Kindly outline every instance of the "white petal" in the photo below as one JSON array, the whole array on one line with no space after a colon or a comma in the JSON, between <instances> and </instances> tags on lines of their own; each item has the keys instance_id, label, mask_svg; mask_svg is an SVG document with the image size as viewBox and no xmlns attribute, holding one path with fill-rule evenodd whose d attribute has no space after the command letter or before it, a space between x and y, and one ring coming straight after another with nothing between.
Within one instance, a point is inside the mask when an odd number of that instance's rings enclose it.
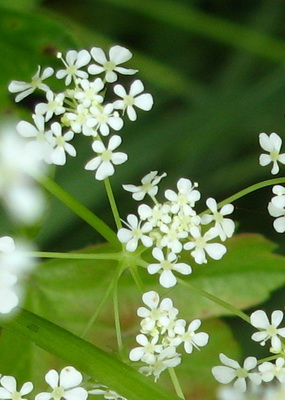
<instances>
[{"instance_id":1,"label":"white petal","mask_svg":"<svg viewBox=\"0 0 285 400\"><path fill-rule=\"evenodd\" d=\"M153 104L153 98L150 94L146 93L147 94L143 94L137 97L136 97L134 102L135 106L145 111L149 111L152 108Z\"/></svg>"},{"instance_id":2,"label":"white petal","mask_svg":"<svg viewBox=\"0 0 285 400\"><path fill-rule=\"evenodd\" d=\"M59 385L63 387L64 389L68 389L72 387L78 386L82 381L82 374L73 367L69 366L63 369L60 373L60 378Z\"/></svg>"},{"instance_id":3,"label":"white petal","mask_svg":"<svg viewBox=\"0 0 285 400\"><path fill-rule=\"evenodd\" d=\"M45 379L48 384L53 388L57 387L58 385L59 380L59 376L57 372L57 371L52 369L45 375Z\"/></svg>"}]
</instances>

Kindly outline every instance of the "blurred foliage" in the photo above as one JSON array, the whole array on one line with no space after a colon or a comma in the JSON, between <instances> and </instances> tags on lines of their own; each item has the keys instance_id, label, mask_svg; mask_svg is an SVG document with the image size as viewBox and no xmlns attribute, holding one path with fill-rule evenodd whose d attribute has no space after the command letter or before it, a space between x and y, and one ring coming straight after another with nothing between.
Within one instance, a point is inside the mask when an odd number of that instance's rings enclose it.
<instances>
[{"instance_id":1,"label":"blurred foliage","mask_svg":"<svg viewBox=\"0 0 285 400\"><path fill-rule=\"evenodd\" d=\"M249 185L270 176L269 168L261 168L258 164L259 148L258 133L275 131L282 136L284 132L285 90L285 36L284 21L285 3L281 0L226 1L194 0L40 0L0 0L0 43L1 55L0 108L3 115L20 113L6 89L11 79L26 80L35 73L38 64L56 66L55 53L73 48L87 48L101 46L106 49L113 44L120 44L131 49L134 55L132 66L140 70L138 77L144 81L146 89L155 97L155 106L151 112L140 114L137 123L127 123L123 132L123 147L129 156L129 162L119 167L111 180L122 218L132 211L136 211L136 205L121 187L122 183L136 183L150 170L166 171L169 175L161 183L161 193L165 188L174 187L178 178L182 176L198 182L204 199L211 195L220 200ZM73 250L102 241L95 233L55 199L50 198L50 211L36 239L43 250ZM92 173L83 170L84 163L91 155L90 149L78 141L78 157L56 171L56 180L67 190L102 217L106 222L114 226L103 185L95 181ZM267 204L272 192L268 187L237 201L235 217L239 224L239 232L258 232L278 243L281 253L285 251L283 236L274 233L271 220L266 211ZM274 295L274 307L284 307L283 294ZM1 231L7 235L7 225L3 212ZM29 99L21 110L23 116L32 104ZM243 334L238 330L239 339Z\"/></svg>"}]
</instances>

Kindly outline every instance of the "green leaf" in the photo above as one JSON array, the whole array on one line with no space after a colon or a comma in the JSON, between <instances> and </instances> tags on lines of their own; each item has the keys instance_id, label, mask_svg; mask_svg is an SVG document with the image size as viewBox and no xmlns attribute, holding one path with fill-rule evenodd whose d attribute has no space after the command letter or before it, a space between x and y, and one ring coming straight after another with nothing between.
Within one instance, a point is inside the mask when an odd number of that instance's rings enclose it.
<instances>
[{"instance_id":1,"label":"green leaf","mask_svg":"<svg viewBox=\"0 0 285 400\"><path fill-rule=\"evenodd\" d=\"M61 358L69 364L73 365L82 371L95 379L113 389L130 400L167 400L174 400L178 398L152 382L129 366L104 352L90 343L74 335L62 328L28 311L22 310L20 314L10 321L1 321L0 324L13 332L19 333L33 342L40 347Z\"/></svg>"},{"instance_id":2,"label":"green leaf","mask_svg":"<svg viewBox=\"0 0 285 400\"><path fill-rule=\"evenodd\" d=\"M271 292L281 287L285 282L285 257L273 253L277 246L260 235L254 234L242 234L235 236L225 243L228 250L225 256L219 261L209 261L207 265L194 266L192 276L189 277L189 281L192 285L208 292L239 309L245 309L258 304L269 298ZM206 317L230 314L227 310L205 298L195 293L191 292L191 287L187 293L187 302L191 304L191 315L196 316L198 315ZM182 307L185 300L183 297L184 289L180 286L175 287L175 296L178 306Z\"/></svg>"}]
</instances>

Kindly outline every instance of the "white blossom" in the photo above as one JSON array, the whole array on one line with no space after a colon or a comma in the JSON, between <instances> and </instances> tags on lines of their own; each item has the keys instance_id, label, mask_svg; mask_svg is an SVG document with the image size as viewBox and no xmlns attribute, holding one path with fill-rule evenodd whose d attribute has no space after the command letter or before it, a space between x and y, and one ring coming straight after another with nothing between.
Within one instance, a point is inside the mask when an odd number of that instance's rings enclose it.
<instances>
[{"instance_id":1,"label":"white blossom","mask_svg":"<svg viewBox=\"0 0 285 400\"><path fill-rule=\"evenodd\" d=\"M184 343L184 349L188 354L192 353L193 349L194 348L198 349L208 344L209 336L206 332L200 332L196 333L196 330L200 328L202 322L198 319L193 320L189 325L186 331L186 321L181 319L182 320L177 320L174 329L175 334L177 334L179 340Z\"/></svg>"},{"instance_id":2,"label":"white blossom","mask_svg":"<svg viewBox=\"0 0 285 400\"><path fill-rule=\"evenodd\" d=\"M161 344L157 344L158 340L159 340L159 336L157 335L153 337L149 340L144 334L139 334L136 338L137 343L141 345L140 347L137 347L131 350L129 357L131 361L138 361L140 360L146 363L151 364L155 362L156 360L156 354L161 353L162 349L163 351L163 347Z\"/></svg>"},{"instance_id":3,"label":"white blossom","mask_svg":"<svg viewBox=\"0 0 285 400\"><path fill-rule=\"evenodd\" d=\"M217 229L220 238L223 242L228 238L232 237L234 232L235 226L234 222L230 219L225 217L233 212L234 208L232 204L224 205L218 212L218 208L216 200L212 198L208 198L206 202L207 206L213 214L204 214L201 218L201 224L208 224L214 221L215 223L214 227Z\"/></svg>"},{"instance_id":4,"label":"white blossom","mask_svg":"<svg viewBox=\"0 0 285 400\"><path fill-rule=\"evenodd\" d=\"M48 385L52 388L52 392L43 392L36 395L35 400L50 400L48 399L60 400L62 397L66 400L86 400L88 396L88 392L84 388L80 387L83 378L81 373L71 366L67 366L61 370L60 375L56 370L52 369L46 374L45 379Z\"/></svg>"},{"instance_id":5,"label":"white blossom","mask_svg":"<svg viewBox=\"0 0 285 400\"><path fill-rule=\"evenodd\" d=\"M69 50L66 55L66 60L63 59L61 53L58 53L58 58L60 58L64 64L66 68L61 70L57 71L56 76L59 80L65 78L65 85L67 86L71 83L72 79L80 78L84 79L88 78L88 73L80 69L85 66L90 62L91 58L90 53L86 50L82 50L78 52L74 50Z\"/></svg>"},{"instance_id":6,"label":"white blossom","mask_svg":"<svg viewBox=\"0 0 285 400\"><path fill-rule=\"evenodd\" d=\"M285 208L285 189L283 186L279 185L275 185L274 187L273 185L272 191L275 195L271 200L272 204L277 208Z\"/></svg>"},{"instance_id":7,"label":"white blossom","mask_svg":"<svg viewBox=\"0 0 285 400\"><path fill-rule=\"evenodd\" d=\"M272 201L268 203L268 211L271 216L276 218L273 223L273 226L275 230L279 233L284 233L285 231L285 208L279 208L274 205Z\"/></svg>"},{"instance_id":8,"label":"white blossom","mask_svg":"<svg viewBox=\"0 0 285 400\"><path fill-rule=\"evenodd\" d=\"M13 81L9 84L8 89L11 93L19 93L15 98L15 102L19 102L26 97L31 94L38 88L42 90L48 92L49 88L46 84L42 83L42 81L50 77L54 72L53 68L49 67L44 69L42 73L43 74L40 74L41 68L39 65L36 73L32 78L31 82L29 83L21 81Z\"/></svg>"},{"instance_id":9,"label":"white blossom","mask_svg":"<svg viewBox=\"0 0 285 400\"><path fill-rule=\"evenodd\" d=\"M86 136L95 136L97 135L96 131L87 125L88 121L92 118L89 108L84 107L83 104L79 104L74 111L75 112L69 112L65 114L65 117L72 130L76 133L81 133Z\"/></svg>"},{"instance_id":10,"label":"white blossom","mask_svg":"<svg viewBox=\"0 0 285 400\"><path fill-rule=\"evenodd\" d=\"M192 250L191 255L195 258L196 263L200 264L207 263L206 254L215 260L220 260L227 251L225 246L219 243L208 243L208 241L213 239L217 237L218 233L217 229L213 227L202 236L201 231L198 227L190 227L190 233L192 237L192 240L188 242L184 245L184 250Z\"/></svg>"},{"instance_id":11,"label":"white blossom","mask_svg":"<svg viewBox=\"0 0 285 400\"><path fill-rule=\"evenodd\" d=\"M121 144L122 140L118 135L115 135L110 138L109 143L107 149L101 141L97 140L92 143L92 148L98 155L87 163L85 167L86 170L97 170L95 176L96 180L102 180L108 177L113 175L115 171L113 165L119 165L127 161L128 156L124 153L120 152L114 152L115 149Z\"/></svg>"},{"instance_id":12,"label":"white blossom","mask_svg":"<svg viewBox=\"0 0 285 400\"><path fill-rule=\"evenodd\" d=\"M168 174L164 173L159 176L157 171L151 171L151 172L144 176L141 180L142 185L137 186L129 184L123 185L124 190L131 192L134 200L139 201L143 200L146 194L147 194L152 198L153 198L157 195L158 189L158 183Z\"/></svg>"},{"instance_id":13,"label":"white blossom","mask_svg":"<svg viewBox=\"0 0 285 400\"><path fill-rule=\"evenodd\" d=\"M0 397L1 399L22 400L27 400L22 396L25 396L30 393L33 389L33 385L32 382L25 382L19 391L17 389L17 384L16 379L12 376L3 376L0 381L1 385L0 390Z\"/></svg>"},{"instance_id":14,"label":"white blossom","mask_svg":"<svg viewBox=\"0 0 285 400\"><path fill-rule=\"evenodd\" d=\"M258 368L261 374L262 380L265 382L269 382L273 380L275 377L279 381L283 383L285 383L285 359L282 357L278 357L275 362L275 364L271 362L264 362L258 366Z\"/></svg>"},{"instance_id":15,"label":"white blossom","mask_svg":"<svg viewBox=\"0 0 285 400\"><path fill-rule=\"evenodd\" d=\"M95 106L91 107L90 110L92 116L86 123L88 127L93 128L98 131L104 136L108 136L110 132L110 127L118 132L123 126L123 120L119 117L119 113L115 111L112 104L108 104L103 107Z\"/></svg>"},{"instance_id":16,"label":"white blossom","mask_svg":"<svg viewBox=\"0 0 285 400\"><path fill-rule=\"evenodd\" d=\"M192 182L188 179L180 178L177 183L178 194L173 191L174 190L169 189L165 191L165 195L166 199L172 202L171 211L175 214L179 212L179 210L183 210L183 212L189 215L192 211L192 207L194 207L195 203L199 200L201 196L199 191L194 188L198 186L197 183L192 184Z\"/></svg>"},{"instance_id":17,"label":"white blossom","mask_svg":"<svg viewBox=\"0 0 285 400\"><path fill-rule=\"evenodd\" d=\"M221 383L227 384L235 380L234 385L235 389L241 392L245 392L247 386L246 379L248 379L258 386L261 382L261 377L259 373L255 372L249 372L257 366L257 359L254 357L247 357L244 362L243 367L236 361L227 357L222 352L219 357L224 366L216 366L212 368L212 372L216 380Z\"/></svg>"},{"instance_id":18,"label":"white blossom","mask_svg":"<svg viewBox=\"0 0 285 400\"><path fill-rule=\"evenodd\" d=\"M129 229L125 228L119 229L117 236L121 243L126 243L126 249L131 252L135 251L137 248L140 240L146 247L150 247L152 244L152 239L147 235L152 228L151 224L147 223L142 224L134 214L130 214L127 218L127 225Z\"/></svg>"},{"instance_id":19,"label":"white blossom","mask_svg":"<svg viewBox=\"0 0 285 400\"><path fill-rule=\"evenodd\" d=\"M278 162L285 164L285 153L281 154L280 153L281 148L282 144L282 139L274 132L269 135L265 133L261 133L259 136L259 143L263 150L269 152L269 154L261 154L259 160L260 166L266 166L272 162L273 166L270 172L275 175L279 172L279 167Z\"/></svg>"},{"instance_id":20,"label":"white blossom","mask_svg":"<svg viewBox=\"0 0 285 400\"><path fill-rule=\"evenodd\" d=\"M251 325L260 330L259 332L254 333L251 337L253 341L262 342L259 344L264 345L267 340L271 340L271 351L275 353L281 352L282 344L280 337L285 338L285 328L278 328L283 318L284 313L280 310L276 310L272 312L271 319L270 323L266 313L262 310L257 310L251 314L250 319Z\"/></svg>"},{"instance_id":21,"label":"white blossom","mask_svg":"<svg viewBox=\"0 0 285 400\"><path fill-rule=\"evenodd\" d=\"M79 79L78 82L82 88L84 90L79 90L74 94L74 98L80 101L84 107L88 107L97 105L102 103L104 99L104 96L97 94L103 90L104 86L102 79L98 78L97 78L92 82L91 82L87 79Z\"/></svg>"},{"instance_id":22,"label":"white blossom","mask_svg":"<svg viewBox=\"0 0 285 400\"><path fill-rule=\"evenodd\" d=\"M40 115L35 115L35 113L32 117L34 121L34 125L26 121L21 121L18 123L16 128L18 133L22 136L26 138L32 138L35 140L32 140L27 143L27 147L37 155L39 160L43 160L50 164L50 159L52 148L48 142L46 137L45 120L44 116Z\"/></svg>"},{"instance_id":23,"label":"white blossom","mask_svg":"<svg viewBox=\"0 0 285 400\"><path fill-rule=\"evenodd\" d=\"M45 120L46 122L50 120L53 116L54 114L57 115L63 114L65 112L65 108L63 105L65 97L66 96L62 93L56 94L50 90L46 93L47 103L40 103L36 105L35 110L35 114L45 115Z\"/></svg>"},{"instance_id":24,"label":"white blossom","mask_svg":"<svg viewBox=\"0 0 285 400\"><path fill-rule=\"evenodd\" d=\"M119 84L114 87L114 91L118 96L122 98L122 100L118 100L114 102L114 108L123 110L126 110L128 116L131 121L136 121L137 117L136 111L134 107L136 107L145 111L149 111L153 105L153 99L151 94L147 93L142 93L144 89L143 83L139 80L135 80L131 85L129 93L127 93L124 87Z\"/></svg>"},{"instance_id":25,"label":"white blossom","mask_svg":"<svg viewBox=\"0 0 285 400\"><path fill-rule=\"evenodd\" d=\"M155 259L159 261L159 263L153 263L148 265L147 269L150 274L154 274L162 270L159 280L160 283L163 287L168 288L175 286L177 280L175 276L172 271L176 271L184 275L189 275L192 270L190 266L185 263L177 263L178 260L177 255L171 252L165 256L160 248L153 248L152 254Z\"/></svg>"},{"instance_id":26,"label":"white blossom","mask_svg":"<svg viewBox=\"0 0 285 400\"><path fill-rule=\"evenodd\" d=\"M73 131L69 131L62 135L62 127L58 122L54 122L51 126L51 130L46 133L47 140L52 145L53 149L51 153L51 163L58 165L64 165L66 162L66 153L73 157L77 156L76 155L76 151L74 147L68 142L73 139L74 135Z\"/></svg>"},{"instance_id":27,"label":"white blossom","mask_svg":"<svg viewBox=\"0 0 285 400\"><path fill-rule=\"evenodd\" d=\"M109 60L106 56L102 49L97 47L93 47L90 52L93 58L97 64L93 64L88 67L88 72L93 75L96 75L105 72L105 76L106 82L112 83L117 80L117 73L128 75L133 75L138 71L133 69L128 69L123 67L117 66L125 62L126 62L132 58L132 53L127 49L119 45L115 45L109 49Z\"/></svg>"},{"instance_id":28,"label":"white blossom","mask_svg":"<svg viewBox=\"0 0 285 400\"><path fill-rule=\"evenodd\" d=\"M155 382L157 381L161 373L168 368L173 368L180 364L181 360L180 354L177 353L175 347L167 347L167 348L163 350L160 354L157 355L155 362L139 369L139 371L147 376L153 375L154 377Z\"/></svg>"}]
</instances>

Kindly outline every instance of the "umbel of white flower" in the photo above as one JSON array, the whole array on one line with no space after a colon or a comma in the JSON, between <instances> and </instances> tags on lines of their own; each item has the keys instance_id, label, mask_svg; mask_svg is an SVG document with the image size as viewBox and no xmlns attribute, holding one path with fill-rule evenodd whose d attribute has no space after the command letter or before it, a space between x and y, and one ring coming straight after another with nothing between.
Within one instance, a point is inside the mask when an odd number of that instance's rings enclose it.
<instances>
[{"instance_id":1,"label":"umbel of white flower","mask_svg":"<svg viewBox=\"0 0 285 400\"><path fill-rule=\"evenodd\" d=\"M9 84L8 88L11 93L17 93L16 102L20 101L37 90L43 91L46 98L45 102L37 104L31 117L32 121L20 121L17 127L18 133L28 140L27 146L40 158L48 164L65 165L68 156L75 157L77 153L71 142L76 135L89 136L95 157L86 163L85 169L96 171L95 179L102 180L115 174L115 166L125 163L129 157L123 152L113 152L122 142L121 136L115 135L111 136L113 131L119 132L123 128L125 115L133 122L137 119L137 110L149 111L153 105L153 99L150 93L144 93L144 85L138 78L130 83L130 88L126 90L119 80L121 75L131 76L139 71L121 66L132 58L131 51L121 46L117 45L110 47L108 57L99 47L93 47L90 51L85 49L79 51L69 50L64 57L60 52L58 56L64 66L56 71L49 67L44 69L41 75L41 66L28 84L22 81L13 81ZM60 92L54 92L45 81L53 75L62 82L62 88Z\"/></svg>"},{"instance_id":2,"label":"umbel of white flower","mask_svg":"<svg viewBox=\"0 0 285 400\"><path fill-rule=\"evenodd\" d=\"M223 206L219 211L217 203L213 198L209 198L206 203L212 214L205 214L201 219L195 210L195 204L200 198L200 192L196 189L198 185L185 178L180 178L177 183L177 192L170 189L165 190L165 201L161 203L157 200L158 184L166 174L158 175L157 171L152 171L140 180L143 185L123 185L124 189L132 193L132 197L136 200L143 200L147 193L154 203L152 207L146 204L140 204L138 208L138 216L134 214L127 215L126 227L119 229L117 235L120 242L124 244L127 251L134 252L140 244L148 248L153 247L152 254L154 261L149 264L147 269L150 274L160 273L159 282L163 287L168 288L175 286L177 282L176 274L188 275L192 273L192 268L188 263L179 261L179 255L183 250L190 250L190 254L197 264L207 263L209 257L215 260L221 259L227 251L225 245L215 241L220 239L224 241L232 236L234 232L234 222L226 216L233 212L234 207L230 204ZM212 225L208 230L202 229L202 225Z\"/></svg>"},{"instance_id":3,"label":"umbel of white flower","mask_svg":"<svg viewBox=\"0 0 285 400\"><path fill-rule=\"evenodd\" d=\"M140 334L136 336L136 341L140 346L133 348L129 355L131 361L140 361L148 364L138 370L146 375L153 375L156 382L162 372L168 368L172 368L180 364L181 360L181 354L177 352L177 347L183 343L186 353L190 354L194 350L204 346L208 343L209 335L204 332L195 332L201 327L201 320L195 320L190 323L188 329L186 329L186 321L181 319L177 319L178 310L173 307L173 301L169 298L164 298L160 303L160 297L156 291L150 291L143 294L142 298L144 303L148 307L140 307L136 313L142 317Z\"/></svg>"}]
</instances>

